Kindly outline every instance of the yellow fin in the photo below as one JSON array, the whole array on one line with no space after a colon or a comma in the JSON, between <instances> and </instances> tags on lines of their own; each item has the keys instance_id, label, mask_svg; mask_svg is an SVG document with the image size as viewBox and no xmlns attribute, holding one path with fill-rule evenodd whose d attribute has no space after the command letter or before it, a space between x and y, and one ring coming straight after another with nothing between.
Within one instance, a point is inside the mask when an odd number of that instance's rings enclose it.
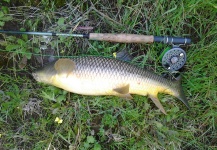
<instances>
[{"instance_id":1,"label":"yellow fin","mask_svg":"<svg viewBox=\"0 0 217 150\"><path fill-rule=\"evenodd\" d=\"M165 114L167 114L164 108L157 97L157 95L149 95L149 96L151 99L155 104L161 111L162 112Z\"/></svg>"},{"instance_id":2,"label":"yellow fin","mask_svg":"<svg viewBox=\"0 0 217 150\"><path fill-rule=\"evenodd\" d=\"M55 62L54 67L58 74L59 75L66 77L75 69L75 62L69 59L59 59L59 60Z\"/></svg>"},{"instance_id":3,"label":"yellow fin","mask_svg":"<svg viewBox=\"0 0 217 150\"><path fill-rule=\"evenodd\" d=\"M125 86L113 89L114 91L120 94L128 94L129 92L129 84L128 84Z\"/></svg>"},{"instance_id":4,"label":"yellow fin","mask_svg":"<svg viewBox=\"0 0 217 150\"><path fill-rule=\"evenodd\" d=\"M114 91L118 94L115 96L118 96L125 99L132 99L134 98L130 95L129 90L129 84L128 84L125 86L113 89L113 91Z\"/></svg>"}]
</instances>

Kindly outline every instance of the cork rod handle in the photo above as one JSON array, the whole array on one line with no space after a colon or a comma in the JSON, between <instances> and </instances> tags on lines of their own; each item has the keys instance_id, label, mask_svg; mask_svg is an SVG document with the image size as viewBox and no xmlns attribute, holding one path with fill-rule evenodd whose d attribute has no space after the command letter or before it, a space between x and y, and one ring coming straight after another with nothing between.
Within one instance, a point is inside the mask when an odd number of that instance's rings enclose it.
<instances>
[{"instance_id":1,"label":"cork rod handle","mask_svg":"<svg viewBox=\"0 0 217 150\"><path fill-rule=\"evenodd\" d=\"M153 43L154 41L154 36L150 35L145 35L129 34L124 34L102 33L90 33L89 35L89 39L92 40L105 41L110 42L127 43Z\"/></svg>"}]
</instances>

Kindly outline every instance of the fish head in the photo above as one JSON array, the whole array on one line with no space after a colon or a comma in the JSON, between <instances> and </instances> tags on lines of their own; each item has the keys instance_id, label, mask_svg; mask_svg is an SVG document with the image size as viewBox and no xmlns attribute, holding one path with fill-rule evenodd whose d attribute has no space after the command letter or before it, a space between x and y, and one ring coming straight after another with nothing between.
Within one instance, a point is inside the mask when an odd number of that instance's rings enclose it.
<instances>
[{"instance_id":1,"label":"fish head","mask_svg":"<svg viewBox=\"0 0 217 150\"><path fill-rule=\"evenodd\" d=\"M54 76L55 77L57 73L57 72L54 67L54 66L53 62L52 64L50 64L47 66L43 68L39 69L32 73L33 78L37 81L40 82L46 83L48 84L52 84L52 80Z\"/></svg>"},{"instance_id":2,"label":"fish head","mask_svg":"<svg viewBox=\"0 0 217 150\"><path fill-rule=\"evenodd\" d=\"M49 64L43 68L42 68L38 70L33 73L32 74L34 78L36 81L45 83L54 85L59 86L63 83L61 83L62 80L67 78L71 72L75 69L75 64L72 60L68 59L60 59L56 61Z\"/></svg>"}]
</instances>

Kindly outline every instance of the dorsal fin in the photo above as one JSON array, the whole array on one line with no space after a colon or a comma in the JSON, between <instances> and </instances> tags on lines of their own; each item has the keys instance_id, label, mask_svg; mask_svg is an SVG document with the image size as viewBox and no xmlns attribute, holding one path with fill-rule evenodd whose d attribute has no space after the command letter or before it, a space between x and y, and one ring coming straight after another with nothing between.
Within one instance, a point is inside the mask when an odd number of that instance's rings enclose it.
<instances>
[{"instance_id":1,"label":"dorsal fin","mask_svg":"<svg viewBox=\"0 0 217 150\"><path fill-rule=\"evenodd\" d=\"M60 59L56 61L54 65L54 67L58 74L59 75L67 77L69 74L70 73L75 69L75 62L70 59Z\"/></svg>"}]
</instances>

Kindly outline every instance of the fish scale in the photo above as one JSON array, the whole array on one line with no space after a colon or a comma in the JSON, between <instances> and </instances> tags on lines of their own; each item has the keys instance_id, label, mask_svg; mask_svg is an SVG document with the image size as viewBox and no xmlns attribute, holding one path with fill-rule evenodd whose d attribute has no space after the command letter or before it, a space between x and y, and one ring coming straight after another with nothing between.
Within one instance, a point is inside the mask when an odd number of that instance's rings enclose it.
<instances>
[{"instance_id":1,"label":"fish scale","mask_svg":"<svg viewBox=\"0 0 217 150\"><path fill-rule=\"evenodd\" d=\"M80 58L73 58L72 60L77 64L76 66L75 73L82 74L84 74L88 76L93 74L94 76L99 77L103 77L104 75L108 75L109 72L111 78L122 78L120 79L127 77L127 72L129 76L130 71L133 73L131 70L135 67L125 65L123 66L122 64L123 62L120 63L119 61L111 61L112 59L105 58L91 57L91 60L90 57L84 57ZM87 63L88 62L90 63Z\"/></svg>"},{"instance_id":2,"label":"fish scale","mask_svg":"<svg viewBox=\"0 0 217 150\"><path fill-rule=\"evenodd\" d=\"M182 89L180 82L176 81L176 82L166 79L154 73L131 64L120 60L109 58L93 56L88 56L84 57L77 57L70 59L60 59L37 71L33 75L37 81L47 83L58 87L74 93L86 95L113 95L121 97L130 99L132 98L131 94L143 95L144 96L149 96L156 105L162 112L166 114L164 109L157 97L158 93L164 93L172 95L176 97L182 101L187 107L189 107L188 103Z\"/></svg>"}]
</instances>

